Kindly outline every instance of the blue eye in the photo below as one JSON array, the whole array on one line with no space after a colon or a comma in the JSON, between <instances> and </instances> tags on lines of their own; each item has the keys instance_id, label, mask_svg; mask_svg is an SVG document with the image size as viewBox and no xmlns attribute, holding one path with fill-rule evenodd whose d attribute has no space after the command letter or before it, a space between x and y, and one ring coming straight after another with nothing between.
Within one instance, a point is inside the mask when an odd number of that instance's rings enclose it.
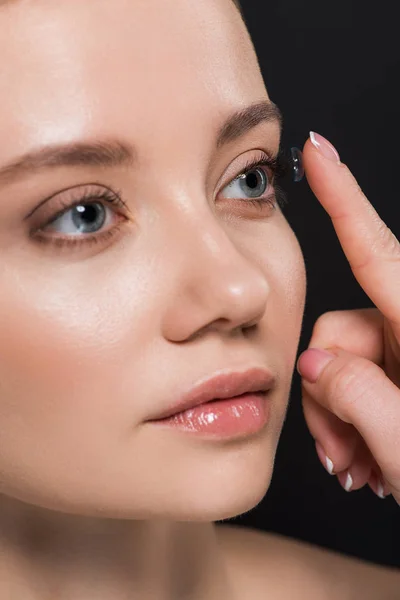
<instances>
[{"instance_id":1,"label":"blue eye","mask_svg":"<svg viewBox=\"0 0 400 600\"><path fill-rule=\"evenodd\" d=\"M229 195L230 198L238 198L260 208L267 206L274 207L278 204L282 209L288 201L287 194L277 182L278 179L282 178L290 173L294 182L298 182L302 180L304 176L303 156L301 150L293 146L290 150L290 158L287 157L283 151L272 157L263 152L257 157L247 163L244 170L223 189L233 190L234 195Z\"/></svg>"},{"instance_id":2,"label":"blue eye","mask_svg":"<svg viewBox=\"0 0 400 600\"><path fill-rule=\"evenodd\" d=\"M51 222L51 230L55 230L59 233L72 235L81 234L88 234L96 232L102 228L106 222L107 218L107 211L111 209L98 202L79 204L70 208Z\"/></svg>"},{"instance_id":3,"label":"blue eye","mask_svg":"<svg viewBox=\"0 0 400 600\"><path fill-rule=\"evenodd\" d=\"M258 198L264 194L268 189L270 185L268 176L264 168L258 167L254 167L241 174L223 189L233 191L228 193L230 198Z\"/></svg>"},{"instance_id":4,"label":"blue eye","mask_svg":"<svg viewBox=\"0 0 400 600\"><path fill-rule=\"evenodd\" d=\"M47 219L44 225L34 230L32 238L44 244L54 244L58 247L97 243L108 240L120 230L123 222L128 222L129 218L120 212L129 213L128 207L121 197L110 189L92 183L84 192L80 192L81 186L72 189L58 199L58 208L62 207L62 210L56 210L52 217ZM65 195L70 196L65 199ZM74 199L77 194L78 198Z\"/></svg>"},{"instance_id":5,"label":"blue eye","mask_svg":"<svg viewBox=\"0 0 400 600\"><path fill-rule=\"evenodd\" d=\"M287 201L286 194L276 182L277 178L281 177L287 170L287 162L281 153L274 156L270 156L262 151L258 156L247 162L243 171L223 189L230 191L228 197L243 200L243 204L249 204L260 209L270 208L275 209L278 204L282 208Z\"/></svg>"}]
</instances>

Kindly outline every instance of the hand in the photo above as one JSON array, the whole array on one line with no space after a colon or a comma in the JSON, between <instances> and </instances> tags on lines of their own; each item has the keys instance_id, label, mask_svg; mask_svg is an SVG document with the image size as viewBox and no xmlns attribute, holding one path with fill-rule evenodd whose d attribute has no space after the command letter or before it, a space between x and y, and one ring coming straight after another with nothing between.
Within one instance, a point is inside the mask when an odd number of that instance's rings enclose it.
<instances>
[{"instance_id":1,"label":"hand","mask_svg":"<svg viewBox=\"0 0 400 600\"><path fill-rule=\"evenodd\" d=\"M337 475L340 482L347 491L358 489L367 483L381 498L390 493L400 505L400 244L396 237L380 218L361 190L347 166L323 156L309 139L304 146L303 157L306 176L312 190L331 218L338 237L354 275L376 308L370 309L328 312L321 316L314 325L309 347L298 359L298 369L302 379L303 409L309 429L316 442L316 448L321 461L329 472ZM317 143L323 144L323 137L316 135Z\"/></svg>"}]
</instances>

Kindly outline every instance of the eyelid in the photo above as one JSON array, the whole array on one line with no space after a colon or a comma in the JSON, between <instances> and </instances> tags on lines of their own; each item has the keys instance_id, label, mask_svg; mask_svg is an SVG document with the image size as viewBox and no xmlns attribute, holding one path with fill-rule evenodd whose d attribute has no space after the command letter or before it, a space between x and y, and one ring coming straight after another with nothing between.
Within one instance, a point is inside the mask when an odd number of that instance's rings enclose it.
<instances>
[{"instance_id":1,"label":"eyelid","mask_svg":"<svg viewBox=\"0 0 400 600\"><path fill-rule=\"evenodd\" d=\"M266 196L246 198L245 203L253 205L262 210L268 205L274 207L279 206L282 210L288 202L288 197L285 191L277 182L280 178L285 176L288 172L290 168L283 150L279 149L277 153L271 155L267 152L261 150L261 155L252 158L248 160L244 168L222 188L222 190L230 186L236 181L245 176L250 172L256 169L261 169L265 172L269 170L268 176L269 178L269 187L270 193Z\"/></svg>"},{"instance_id":2,"label":"eyelid","mask_svg":"<svg viewBox=\"0 0 400 600\"><path fill-rule=\"evenodd\" d=\"M51 217L46 210L45 215L37 218L40 223L36 230L43 226L43 221L45 221L45 226L50 222L55 219L81 202L96 200L96 192L88 192L88 188L94 187L98 190L108 191L116 200L115 205L121 204L129 215L131 212L128 206L124 201L120 190L114 190L105 184L97 182L89 182L84 184L79 184L59 190L44 199L29 212L23 219L25 221L40 210L41 207L46 205L59 196L61 205L60 210L50 211ZM279 153L258 148L253 151L259 153L247 159L244 165L239 169L239 167L234 168L231 164L227 171L234 171L231 175L225 174L221 181L226 180L226 183L218 185L218 188L223 189L249 170L256 164L264 160L270 160L272 164L276 161ZM62 202L65 195L72 195L76 194L76 199L70 197L67 201ZM82 193L75 192L82 188L86 191ZM274 169L271 164L271 168L274 177Z\"/></svg>"},{"instance_id":3,"label":"eyelid","mask_svg":"<svg viewBox=\"0 0 400 600\"><path fill-rule=\"evenodd\" d=\"M278 155L278 152L272 152L262 149L258 148L252 151L259 154L252 154L251 158L247 158L245 163L240 169L237 167L232 167L232 162L227 172L233 171L232 175L227 175L225 174L218 184L218 188L222 189L231 183L241 175L247 171L251 165L261 161L265 159L271 160L271 162L275 161ZM250 153L246 153L246 157L247 155ZM237 163L236 159L234 162Z\"/></svg>"},{"instance_id":4,"label":"eyelid","mask_svg":"<svg viewBox=\"0 0 400 600\"><path fill-rule=\"evenodd\" d=\"M76 200L80 200L85 197L89 197L95 194L87 194L87 188L91 187L95 187L98 189L106 190L120 199L126 210L130 212L127 204L122 199L120 190L116 190L102 183L96 182L89 182L87 183L79 184L61 189L40 201L22 220L26 221L43 206L55 198L61 195L62 199L67 194L74 194L77 189L81 188L85 191L80 194L76 193ZM72 206L74 198L69 198L69 202ZM65 206L67 210L69 205L66 202Z\"/></svg>"},{"instance_id":5,"label":"eyelid","mask_svg":"<svg viewBox=\"0 0 400 600\"><path fill-rule=\"evenodd\" d=\"M121 193L103 184L97 183L85 183L66 188L55 193L41 201L23 220L26 220L37 212L38 214L34 217L31 232L32 233L44 228L54 220L60 217L66 212L81 203L90 202L95 202L97 198L99 202L107 202L106 194L110 197L109 203L118 207L120 205L124 211L130 213L128 206L121 197ZM54 201L57 205L54 209ZM111 198L115 199L112 202ZM41 207L44 207L41 211Z\"/></svg>"}]
</instances>

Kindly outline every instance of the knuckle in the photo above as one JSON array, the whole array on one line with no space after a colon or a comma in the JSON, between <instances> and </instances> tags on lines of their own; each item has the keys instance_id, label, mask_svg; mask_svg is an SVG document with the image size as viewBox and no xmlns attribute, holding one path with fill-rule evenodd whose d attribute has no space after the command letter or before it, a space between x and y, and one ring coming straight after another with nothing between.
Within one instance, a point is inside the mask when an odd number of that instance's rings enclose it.
<instances>
[{"instance_id":1,"label":"knuckle","mask_svg":"<svg viewBox=\"0 0 400 600\"><path fill-rule=\"evenodd\" d=\"M376 307L372 308L339 310L327 311L318 317L313 326L312 333L309 345L324 346L324 347L333 346L340 346L343 339L350 340L349 332L358 330L355 328L361 328L365 331L368 327L380 325L381 314Z\"/></svg>"},{"instance_id":2,"label":"knuckle","mask_svg":"<svg viewBox=\"0 0 400 600\"><path fill-rule=\"evenodd\" d=\"M383 253L386 258L391 258L400 259L399 243L396 237L392 231L384 222L379 219L377 227L377 235L372 245L371 251L373 255L377 255L380 257Z\"/></svg>"},{"instance_id":3,"label":"knuckle","mask_svg":"<svg viewBox=\"0 0 400 600\"><path fill-rule=\"evenodd\" d=\"M339 321L341 311L328 311L318 317L313 327L312 336L314 338L323 338L335 328L335 324Z\"/></svg>"},{"instance_id":4,"label":"knuckle","mask_svg":"<svg viewBox=\"0 0 400 600\"><path fill-rule=\"evenodd\" d=\"M343 332L347 332L350 322L354 320L355 316L355 311L345 310L336 310L332 311L328 311L318 317L314 324L310 341L309 346L316 346L327 347L340 345L339 341L342 340Z\"/></svg>"},{"instance_id":5,"label":"knuckle","mask_svg":"<svg viewBox=\"0 0 400 600\"><path fill-rule=\"evenodd\" d=\"M358 181L355 177L351 176L350 179L349 186L349 190L352 195L359 196L364 200L366 199L364 192L360 185Z\"/></svg>"},{"instance_id":6,"label":"knuckle","mask_svg":"<svg viewBox=\"0 0 400 600\"><path fill-rule=\"evenodd\" d=\"M353 412L354 406L376 393L374 384L373 383L377 375L377 371L382 371L378 366L367 360L360 359L344 363L339 367L334 376L327 384L327 393L343 417L347 417Z\"/></svg>"},{"instance_id":7,"label":"knuckle","mask_svg":"<svg viewBox=\"0 0 400 600\"><path fill-rule=\"evenodd\" d=\"M350 261L350 265L353 270L361 271L369 268L378 261L397 262L400 260L400 245L398 240L390 228L376 215L375 219L377 222L375 226L373 239L368 240L369 247L367 255L363 258L361 262Z\"/></svg>"}]
</instances>

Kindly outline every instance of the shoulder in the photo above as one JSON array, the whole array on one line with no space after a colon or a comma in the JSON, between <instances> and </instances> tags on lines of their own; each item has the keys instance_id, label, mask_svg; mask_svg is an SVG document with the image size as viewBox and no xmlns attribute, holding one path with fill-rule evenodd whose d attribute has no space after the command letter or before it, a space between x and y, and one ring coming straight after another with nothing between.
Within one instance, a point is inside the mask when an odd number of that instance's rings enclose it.
<instances>
[{"instance_id":1,"label":"shoulder","mask_svg":"<svg viewBox=\"0 0 400 600\"><path fill-rule=\"evenodd\" d=\"M276 600L354 600L400 600L400 570L381 566L350 557L303 542L245 527L216 524L217 534L231 579L242 600L264 600L267 593Z\"/></svg>"}]
</instances>

